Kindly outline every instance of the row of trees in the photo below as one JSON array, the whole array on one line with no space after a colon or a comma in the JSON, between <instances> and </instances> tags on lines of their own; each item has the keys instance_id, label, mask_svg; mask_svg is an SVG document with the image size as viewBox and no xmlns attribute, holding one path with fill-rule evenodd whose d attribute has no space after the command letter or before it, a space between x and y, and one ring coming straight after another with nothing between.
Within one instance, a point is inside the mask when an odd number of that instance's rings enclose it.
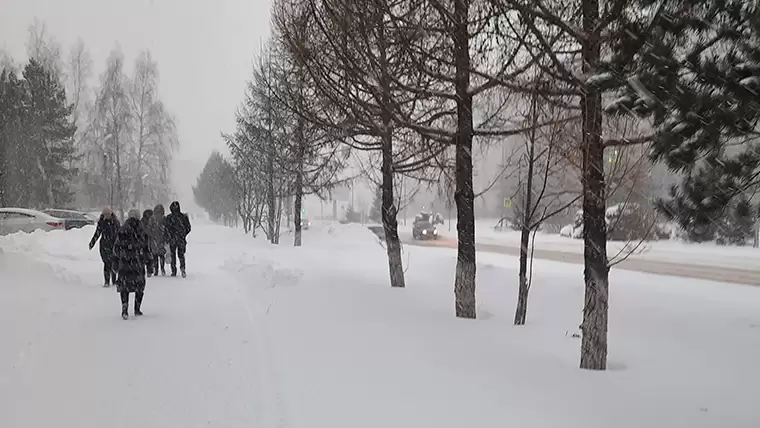
<instances>
[{"instance_id":1,"label":"row of trees","mask_svg":"<svg viewBox=\"0 0 760 428\"><path fill-rule=\"evenodd\" d=\"M170 164L173 154L178 147L178 137L174 120L161 100L158 92L159 76L158 65L149 51L142 51L135 61L132 76L125 71L125 59L118 46L110 53L97 85L91 86L93 71L91 57L81 38L72 48L66 62L62 59L60 46L48 33L44 23L36 20L29 28L27 47L29 62L21 69L5 54L1 63L0 130L3 158L2 204L33 207L68 206L92 207L110 203L119 213L129 206L150 206L170 196Z\"/></svg>"},{"instance_id":2,"label":"row of trees","mask_svg":"<svg viewBox=\"0 0 760 428\"><path fill-rule=\"evenodd\" d=\"M692 0L567 0L276 0L272 10L272 35L249 86L235 134L225 136L239 183L251 184L252 206L264 206L262 217L268 237L276 243L278 213L287 197L295 195L295 228L299 231L299 194L319 193L331 185L349 153L366 152L381 177L381 215L386 237L391 287L405 286L397 228L399 177L440 183L441 193L454 198L458 224L458 252L454 290L457 317L476 318L475 277L476 269L473 172L473 150L483 144L503 144L516 135L525 143L519 153L523 241L515 324L525 323L529 279L526 268L527 238L554 211L574 201L553 188L579 194L583 219L585 300L582 325L581 368L606 369L609 283L607 208L611 188L627 186L627 198L636 197L632 180L610 181L618 151L635 150L648 153L650 162L662 162L686 178L660 206L665 212L687 224L710 225L724 209L744 199L756 187L760 164L756 139L760 77L760 11L756 2ZM628 178L641 172L634 161L620 175Z\"/></svg>"}]
</instances>

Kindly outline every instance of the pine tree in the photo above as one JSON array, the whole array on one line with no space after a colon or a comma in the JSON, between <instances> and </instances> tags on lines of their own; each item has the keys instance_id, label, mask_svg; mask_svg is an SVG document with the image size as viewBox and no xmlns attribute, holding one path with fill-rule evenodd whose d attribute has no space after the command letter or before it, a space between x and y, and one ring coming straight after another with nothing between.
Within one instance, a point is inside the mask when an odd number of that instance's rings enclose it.
<instances>
[{"instance_id":1,"label":"pine tree","mask_svg":"<svg viewBox=\"0 0 760 428\"><path fill-rule=\"evenodd\" d=\"M15 71L5 68L0 74L0 118L3 125L0 129L0 146L2 150L0 169L0 190L2 194L2 203L6 206L30 206L31 202L28 190L28 183L25 179L25 171L33 169L29 162L30 156L25 155L29 145L24 144L23 120L28 103L28 95L25 82L19 78Z\"/></svg>"},{"instance_id":2,"label":"pine tree","mask_svg":"<svg viewBox=\"0 0 760 428\"><path fill-rule=\"evenodd\" d=\"M28 155L30 155L36 167L35 173L28 174L27 179L31 182L35 205L52 207L65 206L73 200L73 194L70 189L70 183L77 170L70 166L76 155L73 138L77 127L71 122L72 105L67 104L65 91L62 84L57 77L32 58L24 69L23 74L29 94L29 106L24 118L24 124L27 134Z\"/></svg>"},{"instance_id":3,"label":"pine tree","mask_svg":"<svg viewBox=\"0 0 760 428\"><path fill-rule=\"evenodd\" d=\"M193 192L196 203L207 211L212 221L217 221L235 216L237 201L237 193L235 172L232 166L220 153L215 151L210 156L200 175L198 176L196 186L193 186Z\"/></svg>"},{"instance_id":4,"label":"pine tree","mask_svg":"<svg viewBox=\"0 0 760 428\"><path fill-rule=\"evenodd\" d=\"M640 0L642 10L655 11L654 17L621 23L621 31L613 44L614 58L609 64L611 72L621 72L623 64L637 52L635 64L636 73L628 80L632 83L609 108L608 112L629 112L652 117L656 131L652 138L651 156L654 160L664 162L671 170L685 174L682 184L671 191L669 200L657 204L662 212L681 226L689 239L699 242L714 239L729 223L734 224L748 221L734 211L746 205L740 200L733 200L758 183L756 178L760 172L760 142L753 134L760 119L760 22L757 3L744 0L728 0L721 2L702 0L669 0L664 2ZM741 238L731 237L727 242L740 242ZM727 150L729 144L740 147ZM734 218L724 221L724 215Z\"/></svg>"}]
</instances>

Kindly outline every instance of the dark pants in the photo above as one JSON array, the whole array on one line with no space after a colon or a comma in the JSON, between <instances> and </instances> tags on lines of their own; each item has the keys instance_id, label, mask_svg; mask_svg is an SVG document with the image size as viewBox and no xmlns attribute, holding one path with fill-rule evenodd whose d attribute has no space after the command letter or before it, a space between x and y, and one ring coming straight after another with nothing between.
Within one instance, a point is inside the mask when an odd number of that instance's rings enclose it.
<instances>
[{"instance_id":1,"label":"dark pants","mask_svg":"<svg viewBox=\"0 0 760 428\"><path fill-rule=\"evenodd\" d=\"M104 266L103 271L104 276L105 284L112 284L110 283L116 284L117 276L116 272L114 272L113 267L113 263L111 259L107 259L103 261Z\"/></svg>"},{"instance_id":2,"label":"dark pants","mask_svg":"<svg viewBox=\"0 0 760 428\"><path fill-rule=\"evenodd\" d=\"M185 261L186 243L182 242L176 243L170 243L169 248L171 255L171 271L174 276L177 272L176 259L179 258L180 268L181 271L185 271L186 263Z\"/></svg>"},{"instance_id":3,"label":"dark pants","mask_svg":"<svg viewBox=\"0 0 760 428\"><path fill-rule=\"evenodd\" d=\"M157 255L153 257L152 265L153 269L153 274L157 276L159 273L159 268L160 266L160 271L165 274L165 256L163 255Z\"/></svg>"},{"instance_id":4,"label":"dark pants","mask_svg":"<svg viewBox=\"0 0 760 428\"><path fill-rule=\"evenodd\" d=\"M128 309L129 299L129 292L123 290L120 294L122 306L122 313L126 313ZM139 311L140 309L144 294L144 291L137 291L135 294L135 303L134 305L135 311Z\"/></svg>"}]
</instances>

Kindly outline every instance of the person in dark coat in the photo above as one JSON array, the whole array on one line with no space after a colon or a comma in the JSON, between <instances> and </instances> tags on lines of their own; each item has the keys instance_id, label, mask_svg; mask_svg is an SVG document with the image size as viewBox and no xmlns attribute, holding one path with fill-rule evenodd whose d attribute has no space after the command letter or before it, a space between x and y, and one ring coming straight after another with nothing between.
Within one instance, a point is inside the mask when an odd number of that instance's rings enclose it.
<instances>
[{"instance_id":1,"label":"person in dark coat","mask_svg":"<svg viewBox=\"0 0 760 428\"><path fill-rule=\"evenodd\" d=\"M151 256L146 262L147 276L150 277L153 275L154 269L154 264L153 266L154 259L153 255L156 251L156 241L155 236L152 232L153 228L153 210L148 209L143 212L141 222L141 226L146 235L148 246Z\"/></svg>"},{"instance_id":2,"label":"person in dark coat","mask_svg":"<svg viewBox=\"0 0 760 428\"><path fill-rule=\"evenodd\" d=\"M154 275L158 276L160 266L161 275L165 275L165 259L167 243L165 239L165 211L162 203L155 206L153 213L153 233L156 240L156 247L153 256Z\"/></svg>"},{"instance_id":3,"label":"person in dark coat","mask_svg":"<svg viewBox=\"0 0 760 428\"><path fill-rule=\"evenodd\" d=\"M129 211L129 216L123 226L119 229L114 247L114 260L118 271L117 290L120 294L122 306L122 318L126 320L128 316L129 293L135 293L134 312L136 316L143 315L141 309L146 281L146 263L151 257L148 245L148 238L140 223L140 212L135 209Z\"/></svg>"},{"instance_id":4,"label":"person in dark coat","mask_svg":"<svg viewBox=\"0 0 760 428\"><path fill-rule=\"evenodd\" d=\"M165 238L168 243L171 256L171 276L176 276L177 272L176 259L179 258L180 264L180 270L183 278L186 277L186 265L185 256L187 243L186 238L191 231L191 227L188 216L180 211L180 205L178 201L173 201L170 205L170 214L166 216L165 223Z\"/></svg>"},{"instance_id":5,"label":"person in dark coat","mask_svg":"<svg viewBox=\"0 0 760 428\"><path fill-rule=\"evenodd\" d=\"M112 283L116 286L116 270L113 264L113 250L120 224L110 207L105 207L98 221L95 232L89 244L89 250L93 248L98 240L100 241L100 255L103 262L104 287L108 287Z\"/></svg>"}]
</instances>

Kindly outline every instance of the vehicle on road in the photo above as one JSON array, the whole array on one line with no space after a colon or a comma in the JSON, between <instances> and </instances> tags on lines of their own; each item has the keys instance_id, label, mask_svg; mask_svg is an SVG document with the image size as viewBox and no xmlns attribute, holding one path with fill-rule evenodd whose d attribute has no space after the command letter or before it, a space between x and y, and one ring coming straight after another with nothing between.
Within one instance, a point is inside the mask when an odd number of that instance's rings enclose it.
<instances>
[{"instance_id":1,"label":"vehicle on road","mask_svg":"<svg viewBox=\"0 0 760 428\"><path fill-rule=\"evenodd\" d=\"M310 228L311 224L311 220L310 220L307 218L302 218L301 221L301 229L303 230L307 230Z\"/></svg>"},{"instance_id":2,"label":"vehicle on road","mask_svg":"<svg viewBox=\"0 0 760 428\"><path fill-rule=\"evenodd\" d=\"M438 232L432 222L433 217L431 213L420 213L415 218L413 223L412 234L413 239L417 240L420 239L438 239Z\"/></svg>"},{"instance_id":3,"label":"vehicle on road","mask_svg":"<svg viewBox=\"0 0 760 428\"><path fill-rule=\"evenodd\" d=\"M65 230L65 223L64 219L58 218L44 212L30 209L22 208L6 207L0 209L0 235L5 235L20 232L30 233L36 230L52 231L53 230Z\"/></svg>"},{"instance_id":4,"label":"vehicle on road","mask_svg":"<svg viewBox=\"0 0 760 428\"><path fill-rule=\"evenodd\" d=\"M63 219L65 224L65 229L69 230L77 228L81 228L90 225L95 225L95 221L89 217L87 213L77 211L61 209L45 209L43 212L57 218Z\"/></svg>"}]
</instances>

